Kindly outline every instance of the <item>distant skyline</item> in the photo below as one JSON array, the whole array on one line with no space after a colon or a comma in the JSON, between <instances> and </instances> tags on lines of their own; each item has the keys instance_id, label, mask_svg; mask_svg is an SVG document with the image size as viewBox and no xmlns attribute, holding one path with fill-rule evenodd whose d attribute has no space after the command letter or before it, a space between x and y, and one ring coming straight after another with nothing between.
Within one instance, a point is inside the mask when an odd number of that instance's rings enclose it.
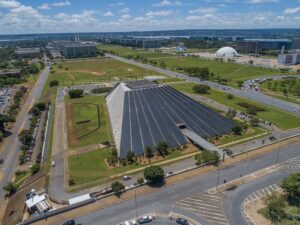
<instances>
[{"instance_id":1,"label":"distant skyline","mask_svg":"<svg viewBox=\"0 0 300 225\"><path fill-rule=\"evenodd\" d=\"M47 1L43 0L0 0L0 34L48 33L79 32L108 32L131 31L163 30L180 29L252 29L259 28L300 28L300 0L142 0L131 0L117 1L111 0L67 0L69 1L51 0Z\"/></svg>"}]
</instances>

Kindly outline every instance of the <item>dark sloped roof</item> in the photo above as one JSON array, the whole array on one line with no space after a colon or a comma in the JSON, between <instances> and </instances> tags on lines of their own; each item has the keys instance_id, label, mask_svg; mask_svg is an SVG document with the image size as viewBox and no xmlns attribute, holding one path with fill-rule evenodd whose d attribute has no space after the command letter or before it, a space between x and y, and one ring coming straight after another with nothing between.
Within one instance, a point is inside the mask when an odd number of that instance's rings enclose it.
<instances>
[{"instance_id":1,"label":"dark sloped roof","mask_svg":"<svg viewBox=\"0 0 300 225\"><path fill-rule=\"evenodd\" d=\"M196 101L168 86L157 85L149 88L134 89L125 92L120 149L119 150L121 159L125 157L128 151L132 151L137 155L141 155L147 146L154 148L160 141L165 141L172 147L185 144L188 142L178 126L180 124L185 124L186 127L204 138L211 136L221 135L230 132L234 125L233 121L223 117L214 111L204 106Z\"/></svg>"}]
</instances>

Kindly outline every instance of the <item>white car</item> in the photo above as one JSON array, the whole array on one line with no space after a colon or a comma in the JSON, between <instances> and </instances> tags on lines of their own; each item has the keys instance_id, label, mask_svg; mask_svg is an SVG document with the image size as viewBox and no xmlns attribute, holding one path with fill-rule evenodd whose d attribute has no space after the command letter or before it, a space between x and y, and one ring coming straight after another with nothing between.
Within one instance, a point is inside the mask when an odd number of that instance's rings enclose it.
<instances>
[{"instance_id":1,"label":"white car","mask_svg":"<svg viewBox=\"0 0 300 225\"><path fill-rule=\"evenodd\" d=\"M123 180L130 180L131 178L131 176L127 175L126 174L123 178Z\"/></svg>"},{"instance_id":2,"label":"white car","mask_svg":"<svg viewBox=\"0 0 300 225\"><path fill-rule=\"evenodd\" d=\"M56 165L55 161L52 161L51 164L52 168L53 167Z\"/></svg>"}]
</instances>

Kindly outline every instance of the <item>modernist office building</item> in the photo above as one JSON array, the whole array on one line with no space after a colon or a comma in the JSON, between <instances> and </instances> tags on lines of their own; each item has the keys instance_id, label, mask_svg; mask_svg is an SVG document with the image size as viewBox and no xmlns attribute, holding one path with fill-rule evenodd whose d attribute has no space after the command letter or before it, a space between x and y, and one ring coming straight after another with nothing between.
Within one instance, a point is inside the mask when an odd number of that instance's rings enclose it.
<instances>
[{"instance_id":1,"label":"modernist office building","mask_svg":"<svg viewBox=\"0 0 300 225\"><path fill-rule=\"evenodd\" d=\"M233 121L226 118L169 86L158 84L144 79L139 81L131 81L118 83L106 98L112 129L115 143L119 153L119 158L125 158L128 152L131 151L137 156L143 155L145 148L150 147L154 150L158 143L164 141L168 143L170 147L177 147L189 143L189 139L184 133L186 130L201 139L224 134L230 132L234 125Z\"/></svg>"},{"instance_id":2,"label":"modernist office building","mask_svg":"<svg viewBox=\"0 0 300 225\"><path fill-rule=\"evenodd\" d=\"M283 47L287 50L291 48L291 40L287 39L245 39L242 41L238 41L237 43L236 50L242 52L249 53L253 53L258 54L264 51L271 50L279 50Z\"/></svg>"},{"instance_id":3,"label":"modernist office building","mask_svg":"<svg viewBox=\"0 0 300 225\"><path fill-rule=\"evenodd\" d=\"M63 44L61 47L61 51L65 58L70 58L89 57L93 57L97 55L97 49L95 45L93 44L88 44L74 43L71 43L67 44Z\"/></svg>"}]
</instances>

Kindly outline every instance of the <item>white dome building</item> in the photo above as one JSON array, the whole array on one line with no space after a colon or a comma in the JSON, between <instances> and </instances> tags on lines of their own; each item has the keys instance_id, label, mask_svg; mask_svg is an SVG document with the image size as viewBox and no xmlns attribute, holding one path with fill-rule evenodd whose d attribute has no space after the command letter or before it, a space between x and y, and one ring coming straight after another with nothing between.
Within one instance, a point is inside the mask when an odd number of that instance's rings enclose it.
<instances>
[{"instance_id":1,"label":"white dome building","mask_svg":"<svg viewBox=\"0 0 300 225\"><path fill-rule=\"evenodd\" d=\"M219 49L215 54L215 56L220 57L235 57L239 56L239 55L235 49L231 47L223 47Z\"/></svg>"}]
</instances>

